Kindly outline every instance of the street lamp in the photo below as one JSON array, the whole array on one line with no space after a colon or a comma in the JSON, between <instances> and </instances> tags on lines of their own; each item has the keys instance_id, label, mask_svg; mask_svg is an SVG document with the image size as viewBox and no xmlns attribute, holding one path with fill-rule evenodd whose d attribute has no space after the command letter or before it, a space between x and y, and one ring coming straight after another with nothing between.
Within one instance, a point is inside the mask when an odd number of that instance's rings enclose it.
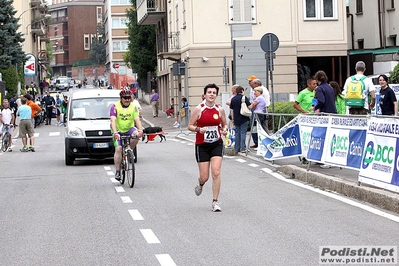
<instances>
[{"instance_id":1,"label":"street lamp","mask_svg":"<svg viewBox=\"0 0 399 266\"><path fill-rule=\"evenodd\" d=\"M32 10L37 8L38 7L33 7L28 9L27 9L22 12L18 17L18 19L20 19L22 15L28 11ZM46 7L48 5L44 3L43 3L39 5L42 7Z\"/></svg>"}]
</instances>

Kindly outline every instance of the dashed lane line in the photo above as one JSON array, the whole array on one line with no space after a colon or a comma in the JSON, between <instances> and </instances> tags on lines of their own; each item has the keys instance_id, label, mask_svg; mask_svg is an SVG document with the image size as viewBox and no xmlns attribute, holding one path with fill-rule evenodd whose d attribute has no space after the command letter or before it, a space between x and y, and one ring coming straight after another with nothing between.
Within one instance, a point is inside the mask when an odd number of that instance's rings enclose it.
<instances>
[{"instance_id":1,"label":"dashed lane line","mask_svg":"<svg viewBox=\"0 0 399 266\"><path fill-rule=\"evenodd\" d=\"M159 240L151 229L140 229L140 231L147 242L149 244L157 244L161 242Z\"/></svg>"},{"instance_id":2,"label":"dashed lane line","mask_svg":"<svg viewBox=\"0 0 399 266\"><path fill-rule=\"evenodd\" d=\"M159 262L161 266L176 266L175 262L173 260L169 254L157 254L155 255Z\"/></svg>"},{"instance_id":3,"label":"dashed lane line","mask_svg":"<svg viewBox=\"0 0 399 266\"><path fill-rule=\"evenodd\" d=\"M133 219L133 220L137 221L144 220L144 219L140 212L136 209L127 210L129 211L129 213Z\"/></svg>"},{"instance_id":4,"label":"dashed lane line","mask_svg":"<svg viewBox=\"0 0 399 266\"><path fill-rule=\"evenodd\" d=\"M123 203L132 203L132 201L130 197L128 196L121 196L121 199Z\"/></svg>"},{"instance_id":5,"label":"dashed lane line","mask_svg":"<svg viewBox=\"0 0 399 266\"><path fill-rule=\"evenodd\" d=\"M115 189L117 193L121 193L125 192L124 188L120 186L116 186Z\"/></svg>"}]
</instances>

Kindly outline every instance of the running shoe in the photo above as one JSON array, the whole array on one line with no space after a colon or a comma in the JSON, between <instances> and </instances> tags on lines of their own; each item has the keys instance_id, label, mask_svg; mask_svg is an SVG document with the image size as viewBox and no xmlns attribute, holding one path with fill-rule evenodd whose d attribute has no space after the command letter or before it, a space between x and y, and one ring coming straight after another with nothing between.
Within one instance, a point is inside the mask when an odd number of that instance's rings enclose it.
<instances>
[{"instance_id":1,"label":"running shoe","mask_svg":"<svg viewBox=\"0 0 399 266\"><path fill-rule=\"evenodd\" d=\"M25 147L24 147L19 150L22 152L28 152L29 150Z\"/></svg>"},{"instance_id":2,"label":"running shoe","mask_svg":"<svg viewBox=\"0 0 399 266\"><path fill-rule=\"evenodd\" d=\"M321 167L319 168L327 169L331 168L331 165L324 164L319 166Z\"/></svg>"},{"instance_id":3,"label":"running shoe","mask_svg":"<svg viewBox=\"0 0 399 266\"><path fill-rule=\"evenodd\" d=\"M179 128L180 126L180 124L178 123L174 125L175 128Z\"/></svg>"},{"instance_id":4,"label":"running shoe","mask_svg":"<svg viewBox=\"0 0 399 266\"><path fill-rule=\"evenodd\" d=\"M118 170L115 174L115 179L118 181L122 180L121 179L120 173Z\"/></svg>"},{"instance_id":5,"label":"running shoe","mask_svg":"<svg viewBox=\"0 0 399 266\"><path fill-rule=\"evenodd\" d=\"M213 201L212 206L212 211L215 212L221 212L221 209L219 205L218 201Z\"/></svg>"},{"instance_id":6,"label":"running shoe","mask_svg":"<svg viewBox=\"0 0 399 266\"><path fill-rule=\"evenodd\" d=\"M202 192L202 186L201 186L198 184L195 188L195 194L198 196L200 196Z\"/></svg>"},{"instance_id":7,"label":"running shoe","mask_svg":"<svg viewBox=\"0 0 399 266\"><path fill-rule=\"evenodd\" d=\"M10 146L7 150L8 152L12 152L12 148L11 150Z\"/></svg>"},{"instance_id":8,"label":"running shoe","mask_svg":"<svg viewBox=\"0 0 399 266\"><path fill-rule=\"evenodd\" d=\"M34 152L35 152L35 148L32 146L31 145L28 149L29 151Z\"/></svg>"},{"instance_id":9,"label":"running shoe","mask_svg":"<svg viewBox=\"0 0 399 266\"><path fill-rule=\"evenodd\" d=\"M176 126L178 124L177 120L173 125L174 126Z\"/></svg>"}]
</instances>

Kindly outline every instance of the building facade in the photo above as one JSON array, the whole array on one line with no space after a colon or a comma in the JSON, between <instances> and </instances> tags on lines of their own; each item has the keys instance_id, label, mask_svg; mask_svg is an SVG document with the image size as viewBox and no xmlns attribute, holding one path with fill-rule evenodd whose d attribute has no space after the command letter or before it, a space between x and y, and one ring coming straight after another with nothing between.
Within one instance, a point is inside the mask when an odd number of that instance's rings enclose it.
<instances>
[{"instance_id":1,"label":"building facade","mask_svg":"<svg viewBox=\"0 0 399 266\"><path fill-rule=\"evenodd\" d=\"M110 84L117 88L120 88L126 85L126 83L131 84L135 81L135 75L132 71L132 69L127 66L122 56L128 51L128 43L129 45L127 30L127 19L126 10L133 8L129 0L104 0L104 13L105 29L106 51L106 64L108 73L108 77Z\"/></svg>"},{"instance_id":2,"label":"building facade","mask_svg":"<svg viewBox=\"0 0 399 266\"><path fill-rule=\"evenodd\" d=\"M48 43L47 32L47 26L49 18L47 2L44 0L14 0L13 4L17 12L15 16L19 18L19 22L20 26L19 31L23 33L25 40L22 45L22 49L26 55L35 56L36 75L32 76L25 76L25 84L28 84L32 81L37 82L47 76L48 57L46 51L46 44Z\"/></svg>"},{"instance_id":3,"label":"building facade","mask_svg":"<svg viewBox=\"0 0 399 266\"><path fill-rule=\"evenodd\" d=\"M91 44L97 36L97 24L102 22L103 7L102 0L87 0L83 1L73 0L63 2L54 3L50 6L49 11L51 15L51 21L48 28L49 32L48 36L52 46L53 59L51 62L54 76L72 76L72 65L76 62L83 60L88 60L91 49ZM100 76L105 73L99 73Z\"/></svg>"},{"instance_id":4,"label":"building facade","mask_svg":"<svg viewBox=\"0 0 399 266\"><path fill-rule=\"evenodd\" d=\"M376 74L383 74L389 72L395 67L399 60L399 49L397 37L399 33L399 12L395 9L399 7L399 2L392 0L364 1L362 0L349 0L347 4L348 24L348 48L352 59L351 61L361 60L365 61L368 69L367 75Z\"/></svg>"},{"instance_id":5,"label":"building facade","mask_svg":"<svg viewBox=\"0 0 399 266\"><path fill-rule=\"evenodd\" d=\"M179 103L181 95L189 98L190 107L200 103L204 85L214 82L229 93L231 85L237 83L248 88L247 77L255 75L274 88L273 97L278 100L278 94L295 95L306 85L306 78L319 70L325 70L331 80L344 81L346 77L347 49L346 5L344 0L284 0L280 1L262 0L231 0L223 1L203 0L199 1L177 0L138 0L137 5L137 18L140 25L154 24L157 30L158 64L158 88L163 100L161 108L167 108L171 97L175 98L175 103ZM266 72L265 52L260 48L260 40L267 33L273 33L278 37L279 46L275 53L273 79ZM173 74L173 63L179 63L179 69L184 67L184 75Z\"/></svg>"}]
</instances>

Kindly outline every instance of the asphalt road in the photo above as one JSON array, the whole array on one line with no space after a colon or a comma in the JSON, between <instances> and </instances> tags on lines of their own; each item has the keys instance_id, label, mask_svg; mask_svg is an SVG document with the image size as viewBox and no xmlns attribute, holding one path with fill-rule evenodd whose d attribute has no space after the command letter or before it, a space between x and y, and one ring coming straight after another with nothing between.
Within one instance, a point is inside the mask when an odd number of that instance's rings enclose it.
<instances>
[{"instance_id":1,"label":"asphalt road","mask_svg":"<svg viewBox=\"0 0 399 266\"><path fill-rule=\"evenodd\" d=\"M171 134L167 136L167 141L160 143L158 138L152 142L139 144L136 168L136 184L134 188L114 182L112 161L79 161L73 166L65 166L64 160L63 127L41 125L36 130L36 152L22 153L17 150L22 146L19 138L16 142L13 152L0 154L0 265L208 265L318 265L319 246L330 245L349 245L353 246L374 245L397 245L399 232L398 222L354 206L320 193L284 181L264 166L243 157L226 157L223 163L221 201L222 212L214 214L211 210L212 195L210 182L205 185L203 194L198 198L194 193L198 171L194 156L194 147L192 142L174 138Z\"/></svg>"}]
</instances>

